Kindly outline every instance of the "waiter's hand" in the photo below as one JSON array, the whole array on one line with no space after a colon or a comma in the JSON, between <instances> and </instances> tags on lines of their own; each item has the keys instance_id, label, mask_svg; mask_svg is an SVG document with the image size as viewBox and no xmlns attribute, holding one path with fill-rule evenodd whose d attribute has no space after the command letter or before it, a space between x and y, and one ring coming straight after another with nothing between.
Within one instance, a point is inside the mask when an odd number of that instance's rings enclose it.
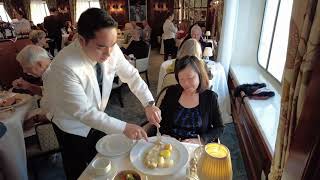
<instances>
[{"instance_id":1,"label":"waiter's hand","mask_svg":"<svg viewBox=\"0 0 320 180\"><path fill-rule=\"evenodd\" d=\"M143 138L144 140L145 138L146 142L148 137L147 134L143 128L137 125L129 123L126 123L126 124L125 128L123 132L125 136L126 136L130 139L139 140Z\"/></svg>"},{"instance_id":2,"label":"waiter's hand","mask_svg":"<svg viewBox=\"0 0 320 180\"><path fill-rule=\"evenodd\" d=\"M146 106L145 109L146 116L149 122L153 124L157 127L159 128L160 126L160 124L159 124L161 120L161 110L157 107L154 105L150 106Z\"/></svg>"}]
</instances>

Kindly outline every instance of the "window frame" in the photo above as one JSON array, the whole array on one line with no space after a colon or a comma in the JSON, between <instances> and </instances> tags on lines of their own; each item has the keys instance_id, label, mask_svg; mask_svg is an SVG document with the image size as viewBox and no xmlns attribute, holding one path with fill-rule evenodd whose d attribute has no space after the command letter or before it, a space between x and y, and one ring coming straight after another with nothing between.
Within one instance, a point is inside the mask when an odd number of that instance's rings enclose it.
<instances>
[{"instance_id":1,"label":"window frame","mask_svg":"<svg viewBox=\"0 0 320 180\"><path fill-rule=\"evenodd\" d=\"M265 4L263 12L263 16L262 23L260 29L260 34L258 43L257 56L257 63L260 68L269 75L270 75L272 79L274 79L277 83L281 84L282 82L282 80L279 80L270 72L268 70L270 59L272 49L274 38L276 27L277 22L278 20L278 16L280 8L281 2L283 0L279 0L278 3L277 8L276 15L273 28L270 44L270 47L268 51L268 56L267 60L266 67L262 67L264 66L260 64L259 59L259 54L261 38L261 35L264 23L266 7L267 3L267 1L265 1Z\"/></svg>"}]
</instances>

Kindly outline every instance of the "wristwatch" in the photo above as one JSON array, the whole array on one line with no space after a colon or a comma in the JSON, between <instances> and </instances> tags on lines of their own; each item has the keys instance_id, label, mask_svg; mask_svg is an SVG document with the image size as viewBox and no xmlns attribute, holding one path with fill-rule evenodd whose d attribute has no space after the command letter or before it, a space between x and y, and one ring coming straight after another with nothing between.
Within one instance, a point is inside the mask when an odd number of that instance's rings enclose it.
<instances>
[{"instance_id":1,"label":"wristwatch","mask_svg":"<svg viewBox=\"0 0 320 180\"><path fill-rule=\"evenodd\" d=\"M148 101L148 102L145 107L147 107L155 105L155 102L153 101Z\"/></svg>"}]
</instances>

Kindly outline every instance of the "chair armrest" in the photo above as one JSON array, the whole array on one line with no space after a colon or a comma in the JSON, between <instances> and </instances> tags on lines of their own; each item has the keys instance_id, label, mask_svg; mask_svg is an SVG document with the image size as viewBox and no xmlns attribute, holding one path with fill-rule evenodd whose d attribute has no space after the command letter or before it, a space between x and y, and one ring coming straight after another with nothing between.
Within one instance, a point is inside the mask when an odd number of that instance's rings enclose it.
<instances>
[{"instance_id":1,"label":"chair armrest","mask_svg":"<svg viewBox=\"0 0 320 180\"><path fill-rule=\"evenodd\" d=\"M146 58L136 59L135 62L135 66L138 70L140 72L146 71L148 68L149 59L148 57Z\"/></svg>"}]
</instances>

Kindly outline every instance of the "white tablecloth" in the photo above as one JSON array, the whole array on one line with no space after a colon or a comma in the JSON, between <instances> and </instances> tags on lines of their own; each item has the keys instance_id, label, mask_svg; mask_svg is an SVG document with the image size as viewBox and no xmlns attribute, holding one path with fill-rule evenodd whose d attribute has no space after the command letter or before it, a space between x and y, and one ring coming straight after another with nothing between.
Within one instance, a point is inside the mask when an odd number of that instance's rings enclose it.
<instances>
[{"instance_id":1,"label":"white tablecloth","mask_svg":"<svg viewBox=\"0 0 320 180\"><path fill-rule=\"evenodd\" d=\"M207 65L213 75L213 79L210 80L210 89L218 94L218 100L219 106L224 124L232 122L231 114L231 110L230 99L228 88L227 79L225 76L225 72L223 66L218 62L216 62L210 61ZM168 73L166 71L170 64L171 64L175 61L173 60L167 60L162 63L160 67L158 83L157 88L157 95L161 90L164 76Z\"/></svg>"},{"instance_id":2,"label":"white tablecloth","mask_svg":"<svg viewBox=\"0 0 320 180\"><path fill-rule=\"evenodd\" d=\"M22 124L24 118L31 107L33 101L29 101L23 105L19 107L15 108L15 111L11 113L5 112L5 116L2 112L0 121L6 126L7 130L4 136L0 138L0 170L1 168L6 179L12 179L27 180L28 178L27 170L26 155L25 145Z\"/></svg>"},{"instance_id":3,"label":"white tablecloth","mask_svg":"<svg viewBox=\"0 0 320 180\"><path fill-rule=\"evenodd\" d=\"M91 162L85 170L78 179L79 180L89 180L93 179L98 180L112 180L116 173L117 172L124 170L136 170L133 166L130 161L129 154L113 159L110 159L112 164L114 167L113 173L111 173L105 176L95 176L93 171L92 168L92 163L97 157L101 157L104 155L98 154L97 155ZM190 156L192 157L193 156L193 152L199 145L187 143L182 143L187 149L189 153L189 157L187 165L185 166L179 171L176 174L168 176L147 176L139 172L139 173L142 178L142 180L185 180L186 178L186 168L187 168L189 164Z\"/></svg>"}]
</instances>

